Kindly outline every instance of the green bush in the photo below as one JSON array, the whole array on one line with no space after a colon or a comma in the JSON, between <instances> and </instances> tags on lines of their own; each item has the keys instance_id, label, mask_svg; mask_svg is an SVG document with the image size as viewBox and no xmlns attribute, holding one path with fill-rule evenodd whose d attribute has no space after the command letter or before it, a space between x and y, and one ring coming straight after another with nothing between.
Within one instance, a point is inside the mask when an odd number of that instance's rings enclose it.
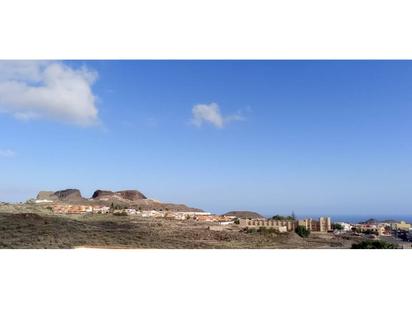
<instances>
[{"instance_id":1,"label":"green bush","mask_svg":"<svg viewBox=\"0 0 412 309\"><path fill-rule=\"evenodd\" d=\"M272 217L272 220L295 220L295 216L292 212L292 215L288 216L286 216L276 215Z\"/></svg>"},{"instance_id":2,"label":"green bush","mask_svg":"<svg viewBox=\"0 0 412 309\"><path fill-rule=\"evenodd\" d=\"M278 234L278 231L273 228L259 227L258 229L254 228L245 228L244 230L246 233L253 234L268 235L274 234Z\"/></svg>"},{"instance_id":3,"label":"green bush","mask_svg":"<svg viewBox=\"0 0 412 309\"><path fill-rule=\"evenodd\" d=\"M254 228L246 228L248 227L245 228L242 230L248 234L256 233L258 231Z\"/></svg>"},{"instance_id":4,"label":"green bush","mask_svg":"<svg viewBox=\"0 0 412 309\"><path fill-rule=\"evenodd\" d=\"M299 236L304 238L309 236L310 235L310 231L303 226L297 226L295 229L295 231Z\"/></svg>"},{"instance_id":5,"label":"green bush","mask_svg":"<svg viewBox=\"0 0 412 309\"><path fill-rule=\"evenodd\" d=\"M398 245L390 243L380 240L366 240L356 244L352 244L352 249L397 249L399 248Z\"/></svg>"},{"instance_id":6,"label":"green bush","mask_svg":"<svg viewBox=\"0 0 412 309\"><path fill-rule=\"evenodd\" d=\"M278 233L275 229L271 228L261 227L256 231L259 233L265 235L273 234L277 234Z\"/></svg>"},{"instance_id":7,"label":"green bush","mask_svg":"<svg viewBox=\"0 0 412 309\"><path fill-rule=\"evenodd\" d=\"M371 230L366 230L362 232L367 235L374 235L378 236L379 235L377 231Z\"/></svg>"}]
</instances>

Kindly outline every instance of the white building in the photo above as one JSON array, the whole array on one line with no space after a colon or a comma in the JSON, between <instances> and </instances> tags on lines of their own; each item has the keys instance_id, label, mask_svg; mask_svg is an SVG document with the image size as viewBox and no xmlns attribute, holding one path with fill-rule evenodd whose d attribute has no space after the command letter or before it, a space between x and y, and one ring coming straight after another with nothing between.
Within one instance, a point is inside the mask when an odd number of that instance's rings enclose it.
<instances>
[{"instance_id":1,"label":"white building","mask_svg":"<svg viewBox=\"0 0 412 309\"><path fill-rule=\"evenodd\" d=\"M125 210L128 215L136 215L138 212L136 209L132 208L129 208Z\"/></svg>"},{"instance_id":2,"label":"white building","mask_svg":"<svg viewBox=\"0 0 412 309\"><path fill-rule=\"evenodd\" d=\"M52 203L55 201L44 199L38 199L34 200L34 203L38 204L41 203Z\"/></svg>"},{"instance_id":3,"label":"white building","mask_svg":"<svg viewBox=\"0 0 412 309\"><path fill-rule=\"evenodd\" d=\"M142 211L141 214L142 217L164 217L165 214L162 212L157 211L153 210L149 210L151 211Z\"/></svg>"},{"instance_id":4,"label":"white building","mask_svg":"<svg viewBox=\"0 0 412 309\"><path fill-rule=\"evenodd\" d=\"M351 231L352 225L348 223L342 222L335 222L335 224L340 224L338 225L342 226L343 230L344 231L346 232Z\"/></svg>"},{"instance_id":5,"label":"white building","mask_svg":"<svg viewBox=\"0 0 412 309\"><path fill-rule=\"evenodd\" d=\"M230 225L235 223L232 221L219 221L219 223L218 221L219 225Z\"/></svg>"}]
</instances>

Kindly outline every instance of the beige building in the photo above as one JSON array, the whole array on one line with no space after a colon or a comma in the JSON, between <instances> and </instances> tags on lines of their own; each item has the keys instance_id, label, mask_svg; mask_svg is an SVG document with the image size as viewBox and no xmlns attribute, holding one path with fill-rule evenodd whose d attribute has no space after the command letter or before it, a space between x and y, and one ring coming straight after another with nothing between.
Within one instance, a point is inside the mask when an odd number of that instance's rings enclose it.
<instances>
[{"instance_id":1,"label":"beige building","mask_svg":"<svg viewBox=\"0 0 412 309\"><path fill-rule=\"evenodd\" d=\"M410 227L411 229L411 224L405 222L405 221L401 221L397 223L391 223L391 229L394 230L402 230L409 231Z\"/></svg>"},{"instance_id":2,"label":"beige building","mask_svg":"<svg viewBox=\"0 0 412 309\"><path fill-rule=\"evenodd\" d=\"M332 230L331 222L331 218L329 217L320 217L318 221L309 218L297 221L299 226L304 226L307 230L315 232L327 232Z\"/></svg>"},{"instance_id":3,"label":"beige building","mask_svg":"<svg viewBox=\"0 0 412 309\"><path fill-rule=\"evenodd\" d=\"M296 225L296 221L290 220L277 220L257 219L239 219L239 223L240 227L254 228L257 229L261 227L268 228L272 228L281 232L292 231L296 228L297 224Z\"/></svg>"}]
</instances>

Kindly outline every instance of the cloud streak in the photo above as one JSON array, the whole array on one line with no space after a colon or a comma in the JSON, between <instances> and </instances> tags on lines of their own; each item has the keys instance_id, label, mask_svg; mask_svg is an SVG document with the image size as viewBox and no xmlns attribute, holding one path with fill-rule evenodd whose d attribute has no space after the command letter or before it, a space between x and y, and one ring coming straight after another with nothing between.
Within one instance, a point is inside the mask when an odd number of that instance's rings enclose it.
<instances>
[{"instance_id":1,"label":"cloud streak","mask_svg":"<svg viewBox=\"0 0 412 309\"><path fill-rule=\"evenodd\" d=\"M56 120L82 126L88 126L97 124L99 122L96 104L96 98L91 88L97 77L97 73L84 67L77 69L72 68L60 62L54 61L0 61L0 112L10 113L16 118L22 120L27 120L43 118Z\"/></svg>"},{"instance_id":2,"label":"cloud streak","mask_svg":"<svg viewBox=\"0 0 412 309\"><path fill-rule=\"evenodd\" d=\"M226 125L231 122L244 120L244 118L240 112L230 115L225 116L221 113L219 105L216 103L212 103L208 104L198 104L193 106L192 111L192 116L191 123L196 126L200 127L205 124L210 124L217 128L222 128Z\"/></svg>"},{"instance_id":3,"label":"cloud streak","mask_svg":"<svg viewBox=\"0 0 412 309\"><path fill-rule=\"evenodd\" d=\"M15 152L9 149L0 149L0 157L10 158L15 156L16 155Z\"/></svg>"}]
</instances>

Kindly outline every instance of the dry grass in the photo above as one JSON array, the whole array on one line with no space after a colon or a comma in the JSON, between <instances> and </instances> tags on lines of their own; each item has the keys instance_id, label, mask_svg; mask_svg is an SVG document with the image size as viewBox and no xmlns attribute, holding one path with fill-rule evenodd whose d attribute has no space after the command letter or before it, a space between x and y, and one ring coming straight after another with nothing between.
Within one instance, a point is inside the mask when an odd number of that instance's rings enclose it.
<instances>
[{"instance_id":1,"label":"dry grass","mask_svg":"<svg viewBox=\"0 0 412 309\"><path fill-rule=\"evenodd\" d=\"M208 224L191 221L179 221L128 216L124 217L109 215L59 216L46 213L0 213L0 248L64 248L87 247L128 248L164 248L168 249L187 248L335 248L351 246L350 244L331 236L312 236L306 239L301 238L294 233L281 234L271 233L247 233L235 229L231 231L209 231Z\"/></svg>"}]
</instances>

